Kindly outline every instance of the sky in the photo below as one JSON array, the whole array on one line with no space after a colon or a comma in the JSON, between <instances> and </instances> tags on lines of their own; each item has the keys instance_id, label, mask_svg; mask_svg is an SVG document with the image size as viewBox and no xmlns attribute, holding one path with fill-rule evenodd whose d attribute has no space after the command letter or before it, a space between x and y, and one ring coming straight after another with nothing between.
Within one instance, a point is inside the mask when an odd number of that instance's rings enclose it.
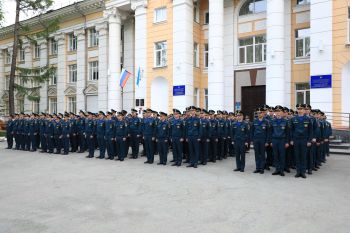
<instances>
[{"instance_id":1,"label":"sky","mask_svg":"<svg viewBox=\"0 0 350 233\"><path fill-rule=\"evenodd\" d=\"M15 0L0 0L1 1L3 2L3 8L5 17L4 19L3 26L7 26L15 23L15 9L16 5L15 4ZM54 0L53 8L52 6L51 9L57 9L74 3L77 0ZM20 16L20 20L24 20L33 16L34 16L33 12L29 12L28 15L25 15L25 14L21 12Z\"/></svg>"}]
</instances>

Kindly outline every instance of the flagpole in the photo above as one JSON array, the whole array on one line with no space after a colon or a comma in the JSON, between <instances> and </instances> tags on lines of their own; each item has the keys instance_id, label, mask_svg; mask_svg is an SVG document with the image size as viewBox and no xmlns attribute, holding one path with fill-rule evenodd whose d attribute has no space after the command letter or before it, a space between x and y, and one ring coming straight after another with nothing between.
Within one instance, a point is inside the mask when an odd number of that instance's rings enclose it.
<instances>
[{"instance_id":1,"label":"flagpole","mask_svg":"<svg viewBox=\"0 0 350 233\"><path fill-rule=\"evenodd\" d=\"M122 106L121 104L122 107L121 111L124 109L123 104L123 86L121 89L121 96Z\"/></svg>"}]
</instances>

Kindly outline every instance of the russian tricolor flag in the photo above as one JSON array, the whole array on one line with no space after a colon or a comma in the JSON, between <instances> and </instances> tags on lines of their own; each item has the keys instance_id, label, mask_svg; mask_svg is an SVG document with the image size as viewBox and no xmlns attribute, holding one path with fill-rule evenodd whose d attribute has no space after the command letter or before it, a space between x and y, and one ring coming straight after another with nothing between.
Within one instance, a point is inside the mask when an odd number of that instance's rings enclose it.
<instances>
[{"instance_id":1,"label":"russian tricolor flag","mask_svg":"<svg viewBox=\"0 0 350 233\"><path fill-rule=\"evenodd\" d=\"M120 77L120 87L123 88L124 88L125 84L126 86L127 81L132 74L126 70L124 69L122 69Z\"/></svg>"}]
</instances>

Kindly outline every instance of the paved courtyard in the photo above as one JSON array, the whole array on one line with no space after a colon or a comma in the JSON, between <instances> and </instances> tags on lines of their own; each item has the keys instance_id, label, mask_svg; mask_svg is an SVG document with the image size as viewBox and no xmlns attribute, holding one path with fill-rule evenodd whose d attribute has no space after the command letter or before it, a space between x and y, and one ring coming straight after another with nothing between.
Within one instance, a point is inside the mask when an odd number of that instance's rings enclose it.
<instances>
[{"instance_id":1,"label":"paved courtyard","mask_svg":"<svg viewBox=\"0 0 350 233\"><path fill-rule=\"evenodd\" d=\"M122 162L93 159L86 159L84 154L71 154L67 156L4 150L5 143L0 143L0 233L76 232L89 233L127 232L144 233L183 233L187 232L196 233L254 232L341 233L350 232L350 156L332 156L320 171L305 180L294 178L294 174L289 174L285 177L272 176L270 172L261 175L251 173L254 169L253 154L248 154L246 173L233 172L233 158L228 159L196 169L192 168L150 165L143 164L144 158Z\"/></svg>"}]
</instances>

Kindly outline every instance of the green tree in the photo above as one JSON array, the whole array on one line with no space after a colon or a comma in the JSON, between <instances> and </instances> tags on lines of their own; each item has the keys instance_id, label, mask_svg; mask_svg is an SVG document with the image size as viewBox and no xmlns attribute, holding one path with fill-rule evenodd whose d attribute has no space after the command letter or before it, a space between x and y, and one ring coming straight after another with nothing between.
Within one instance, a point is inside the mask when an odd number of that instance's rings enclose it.
<instances>
[{"instance_id":1,"label":"green tree","mask_svg":"<svg viewBox=\"0 0 350 233\"><path fill-rule=\"evenodd\" d=\"M33 35L28 35L30 28L26 25L22 25L19 20L20 14L30 12L40 13L42 14L52 6L53 2L52 0L16 0L16 12L14 28L13 35L13 49L11 67L10 71L9 90L9 113L13 114L15 110L14 101L14 95L15 89L20 92L28 96L28 99L33 100L38 100L39 96L33 96L34 90L23 85L15 84L16 71L18 73L18 77L23 79L25 83L29 80L36 82L42 83L49 78L53 71L53 69L49 67L49 63L44 67L30 69L26 69L17 67L17 59L18 49L22 42L21 37L25 36L28 40L34 43L37 39L41 38L46 39L47 44L49 40L49 34L53 32L58 29L58 19L47 22L42 22L40 15L38 19L43 27L43 31L40 32ZM34 88L41 88L39 86Z\"/></svg>"}]
</instances>

